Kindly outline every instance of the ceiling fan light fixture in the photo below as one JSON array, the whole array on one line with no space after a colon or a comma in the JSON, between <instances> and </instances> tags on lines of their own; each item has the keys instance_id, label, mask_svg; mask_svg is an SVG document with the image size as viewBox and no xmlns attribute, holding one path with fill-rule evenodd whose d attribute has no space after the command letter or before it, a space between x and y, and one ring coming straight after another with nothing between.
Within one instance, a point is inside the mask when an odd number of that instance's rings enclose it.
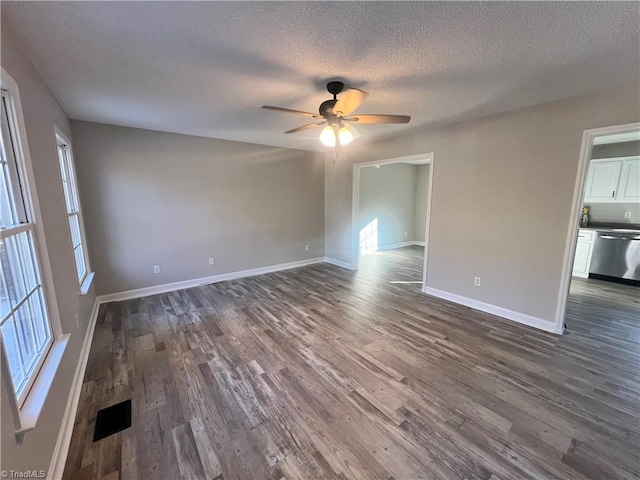
<instances>
[{"instance_id":1,"label":"ceiling fan light fixture","mask_svg":"<svg viewBox=\"0 0 640 480\"><path fill-rule=\"evenodd\" d=\"M339 129L338 134L338 136L340 145L346 145L352 142L354 138L352 133L351 133L347 127L343 126Z\"/></svg>"},{"instance_id":2,"label":"ceiling fan light fixture","mask_svg":"<svg viewBox=\"0 0 640 480\"><path fill-rule=\"evenodd\" d=\"M322 144L328 147L334 147L336 143L336 139L332 125L328 125L323 128L319 138Z\"/></svg>"}]
</instances>

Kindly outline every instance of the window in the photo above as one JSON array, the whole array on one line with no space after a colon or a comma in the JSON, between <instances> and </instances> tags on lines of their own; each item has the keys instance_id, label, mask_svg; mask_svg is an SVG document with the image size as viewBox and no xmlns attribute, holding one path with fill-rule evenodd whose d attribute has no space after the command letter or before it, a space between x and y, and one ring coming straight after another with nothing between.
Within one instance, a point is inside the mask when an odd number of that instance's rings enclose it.
<instances>
[{"instance_id":1,"label":"window","mask_svg":"<svg viewBox=\"0 0 640 480\"><path fill-rule=\"evenodd\" d=\"M89 266L85 238L74 167L72 153L68 142L59 133L57 136L57 148L60 165L63 188L70 229L75 262L79 283L82 285L89 271Z\"/></svg>"},{"instance_id":2,"label":"window","mask_svg":"<svg viewBox=\"0 0 640 480\"><path fill-rule=\"evenodd\" d=\"M24 160L19 142L17 118L10 94L2 89L1 121L0 176L0 260L1 264L0 313L1 336L15 394L18 404L22 405L37 374L53 342L52 332L41 277L32 207L26 176Z\"/></svg>"}]
</instances>

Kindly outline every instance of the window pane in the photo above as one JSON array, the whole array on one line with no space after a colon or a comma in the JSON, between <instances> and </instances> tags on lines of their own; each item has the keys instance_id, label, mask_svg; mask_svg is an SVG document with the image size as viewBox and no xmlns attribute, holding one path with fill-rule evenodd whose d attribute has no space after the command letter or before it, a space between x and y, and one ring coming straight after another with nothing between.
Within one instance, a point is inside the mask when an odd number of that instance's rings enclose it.
<instances>
[{"instance_id":1,"label":"window pane","mask_svg":"<svg viewBox=\"0 0 640 480\"><path fill-rule=\"evenodd\" d=\"M61 171L61 177L63 182L67 182L66 171L64 167L65 167L65 163L64 154L61 146L59 144L57 148L57 149L59 160Z\"/></svg>"},{"instance_id":2,"label":"window pane","mask_svg":"<svg viewBox=\"0 0 640 480\"><path fill-rule=\"evenodd\" d=\"M6 271L3 266L0 270L0 277L1 281L0 290L0 320L5 318L11 310L10 302L5 280L4 275Z\"/></svg>"},{"instance_id":3,"label":"window pane","mask_svg":"<svg viewBox=\"0 0 640 480\"><path fill-rule=\"evenodd\" d=\"M80 231L78 219L78 214L74 214L69 216L70 227L72 239L72 244L74 248L81 243Z\"/></svg>"},{"instance_id":4,"label":"window pane","mask_svg":"<svg viewBox=\"0 0 640 480\"><path fill-rule=\"evenodd\" d=\"M8 113L5 95L3 91L2 100L2 117L0 122L1 138L1 153L0 158L2 162L2 171L6 188L5 191L8 194L10 202L9 211L2 216L3 226L16 225L27 221L25 205L20 186L20 178L18 166L14 150L14 145L15 135L10 127L11 121ZM4 224L5 220L11 223ZM11 214L6 217L7 213Z\"/></svg>"},{"instance_id":5,"label":"window pane","mask_svg":"<svg viewBox=\"0 0 640 480\"><path fill-rule=\"evenodd\" d=\"M2 326L2 337L14 385L15 391L21 391L22 387L26 380L26 377L22 369L22 362L17 338L15 330L13 316Z\"/></svg>"},{"instance_id":6,"label":"window pane","mask_svg":"<svg viewBox=\"0 0 640 480\"><path fill-rule=\"evenodd\" d=\"M51 335L48 322L46 320L46 314L42 294L42 290L40 287L29 299L35 331L36 340L36 344L39 350L48 342L51 337Z\"/></svg>"},{"instance_id":7,"label":"window pane","mask_svg":"<svg viewBox=\"0 0 640 480\"><path fill-rule=\"evenodd\" d=\"M16 239L22 264L25 283L27 292L31 291L40 283L35 268L35 258L31 232L26 231L18 234Z\"/></svg>"},{"instance_id":8,"label":"window pane","mask_svg":"<svg viewBox=\"0 0 640 480\"><path fill-rule=\"evenodd\" d=\"M2 164L0 170L0 225L7 227L15 225L19 223L15 214L15 211L13 203L11 199L10 190L11 187L8 181L9 177L8 178L9 173L4 162L4 152L2 155Z\"/></svg>"},{"instance_id":9,"label":"window pane","mask_svg":"<svg viewBox=\"0 0 640 480\"><path fill-rule=\"evenodd\" d=\"M27 375L37 358L38 349L35 340L35 334L32 328L30 311L28 302L24 302L14 315L14 318L17 334L22 355L23 367Z\"/></svg>"},{"instance_id":10,"label":"window pane","mask_svg":"<svg viewBox=\"0 0 640 480\"><path fill-rule=\"evenodd\" d=\"M0 243L0 256L7 286L7 290L12 305L15 306L26 296L27 291L21 271L22 267L17 246L16 236L4 238Z\"/></svg>"},{"instance_id":11,"label":"window pane","mask_svg":"<svg viewBox=\"0 0 640 480\"><path fill-rule=\"evenodd\" d=\"M61 175L63 188L65 199L65 204L68 212L73 211L72 205L71 192L69 184L69 180L67 174L65 153L62 147L58 145L58 153L60 165Z\"/></svg>"},{"instance_id":12,"label":"window pane","mask_svg":"<svg viewBox=\"0 0 640 480\"><path fill-rule=\"evenodd\" d=\"M64 192L66 209L68 213L73 211L73 209L71 205L71 196L70 196L68 183L67 181L63 181L63 190Z\"/></svg>"},{"instance_id":13,"label":"window pane","mask_svg":"<svg viewBox=\"0 0 640 480\"><path fill-rule=\"evenodd\" d=\"M67 170L67 175L69 186L70 195L71 201L70 206L72 209L72 211L79 212L78 201L77 183L75 179L75 173L73 169L73 165L71 159L71 154L67 147L65 150L65 154Z\"/></svg>"},{"instance_id":14,"label":"window pane","mask_svg":"<svg viewBox=\"0 0 640 480\"><path fill-rule=\"evenodd\" d=\"M86 273L86 269L84 259L84 254L83 250L82 245L78 245L74 250L75 257L78 276L79 279L82 279Z\"/></svg>"}]
</instances>

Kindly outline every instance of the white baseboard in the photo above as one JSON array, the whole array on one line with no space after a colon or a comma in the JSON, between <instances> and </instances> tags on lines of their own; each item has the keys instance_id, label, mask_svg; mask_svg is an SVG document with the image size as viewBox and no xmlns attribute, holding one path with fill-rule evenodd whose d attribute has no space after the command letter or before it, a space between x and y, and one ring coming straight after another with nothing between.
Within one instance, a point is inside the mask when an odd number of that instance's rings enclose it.
<instances>
[{"instance_id":1,"label":"white baseboard","mask_svg":"<svg viewBox=\"0 0 640 480\"><path fill-rule=\"evenodd\" d=\"M430 287L425 287L423 290L424 293L456 303L463 305L510 320L556 334L562 334L562 329L558 330L554 322L548 321L535 317L503 308L465 297Z\"/></svg>"},{"instance_id":2,"label":"white baseboard","mask_svg":"<svg viewBox=\"0 0 640 480\"><path fill-rule=\"evenodd\" d=\"M413 241L412 243L413 245L425 247L426 245L427 244L423 241Z\"/></svg>"},{"instance_id":3,"label":"white baseboard","mask_svg":"<svg viewBox=\"0 0 640 480\"><path fill-rule=\"evenodd\" d=\"M85 373L87 365L94 332L97 320L100 302L96 299L90 317L72 384L57 440L47 476L48 479L60 479L62 478L70 444Z\"/></svg>"},{"instance_id":4,"label":"white baseboard","mask_svg":"<svg viewBox=\"0 0 640 480\"><path fill-rule=\"evenodd\" d=\"M253 276L301 267L309 265L323 262L324 258L320 257L311 259L292 262L227 273L211 276L188 280L131 290L104 295L98 297L99 303L104 303L114 301L120 301L175 291L178 290L230 280Z\"/></svg>"},{"instance_id":5,"label":"white baseboard","mask_svg":"<svg viewBox=\"0 0 640 480\"><path fill-rule=\"evenodd\" d=\"M353 264L349 263L339 260L328 257L324 257L324 262L327 263L347 269L351 270L355 270L352 265Z\"/></svg>"}]
</instances>

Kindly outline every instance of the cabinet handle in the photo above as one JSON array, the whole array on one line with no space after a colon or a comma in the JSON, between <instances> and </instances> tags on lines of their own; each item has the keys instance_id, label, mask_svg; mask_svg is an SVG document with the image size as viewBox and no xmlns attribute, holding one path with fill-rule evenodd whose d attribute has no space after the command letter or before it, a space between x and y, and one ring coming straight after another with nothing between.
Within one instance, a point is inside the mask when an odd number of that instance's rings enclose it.
<instances>
[{"instance_id":1,"label":"cabinet handle","mask_svg":"<svg viewBox=\"0 0 640 480\"><path fill-rule=\"evenodd\" d=\"M613 191L612 194L612 198L615 198L615 191Z\"/></svg>"}]
</instances>

